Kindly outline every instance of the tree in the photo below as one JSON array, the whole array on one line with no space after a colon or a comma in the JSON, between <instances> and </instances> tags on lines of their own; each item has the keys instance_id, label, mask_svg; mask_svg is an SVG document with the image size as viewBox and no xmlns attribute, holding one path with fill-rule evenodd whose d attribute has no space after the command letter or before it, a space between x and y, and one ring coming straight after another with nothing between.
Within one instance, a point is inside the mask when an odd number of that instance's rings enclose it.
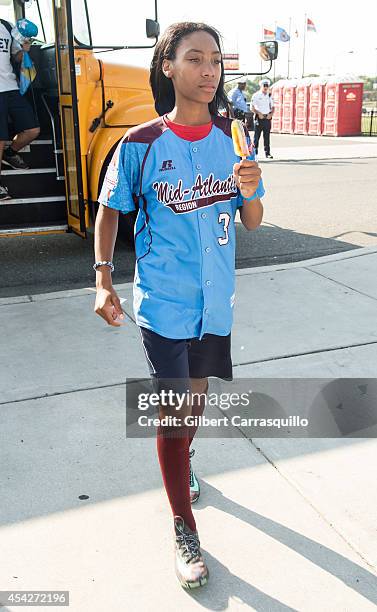
<instances>
[{"instance_id":1,"label":"tree","mask_svg":"<svg viewBox=\"0 0 377 612\"><path fill-rule=\"evenodd\" d=\"M364 82L364 92L371 91L373 91L373 85L375 81L375 78L373 77L369 77L364 75L360 75L358 78L362 81Z\"/></svg>"}]
</instances>

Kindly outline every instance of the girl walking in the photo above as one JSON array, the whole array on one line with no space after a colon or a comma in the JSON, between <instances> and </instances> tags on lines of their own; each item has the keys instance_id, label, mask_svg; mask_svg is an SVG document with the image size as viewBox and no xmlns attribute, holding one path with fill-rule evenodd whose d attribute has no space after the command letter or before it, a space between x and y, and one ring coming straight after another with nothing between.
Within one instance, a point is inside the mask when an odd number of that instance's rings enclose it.
<instances>
[{"instance_id":1,"label":"girl walking","mask_svg":"<svg viewBox=\"0 0 377 612\"><path fill-rule=\"evenodd\" d=\"M120 143L109 166L99 199L100 204L95 227L96 311L109 325L118 326L123 313L111 280L112 260L117 231L119 210L123 214L138 209L135 231L136 264L134 282L134 311L151 377L156 391L170 390L195 394L181 410L177 424L157 427L157 451L164 484L172 510L175 541L175 570L181 584L188 589L207 583L209 572L201 552L197 528L191 506L199 498L200 488L190 462L194 451L189 449L197 428L185 426L184 416L201 416L204 409L209 375L232 381L230 344L235 285L235 213L239 209L242 223L249 230L257 228L262 221L263 209L260 199L264 194L260 170L253 157L242 161L235 155L231 137L231 120L219 116L219 108L228 106L224 88L224 73L219 34L213 27L200 23L183 22L170 26L157 44L151 66L150 81L158 118L129 130ZM160 406L159 417L178 415L173 401L171 406Z\"/></svg>"}]
</instances>

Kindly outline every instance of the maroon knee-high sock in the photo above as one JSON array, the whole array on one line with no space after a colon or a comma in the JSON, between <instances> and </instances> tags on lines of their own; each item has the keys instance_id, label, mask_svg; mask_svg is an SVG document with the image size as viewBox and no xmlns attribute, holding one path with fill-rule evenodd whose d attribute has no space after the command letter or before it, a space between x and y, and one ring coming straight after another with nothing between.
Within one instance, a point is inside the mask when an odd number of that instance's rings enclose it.
<instances>
[{"instance_id":1,"label":"maroon knee-high sock","mask_svg":"<svg viewBox=\"0 0 377 612\"><path fill-rule=\"evenodd\" d=\"M197 417L202 416L206 405L206 400L203 396L199 398L194 396L192 406L191 415ZM191 446L192 441L195 435L199 425L191 425L188 427L189 433L189 446ZM206 395L208 391L208 384L205 393Z\"/></svg>"},{"instance_id":2,"label":"maroon knee-high sock","mask_svg":"<svg viewBox=\"0 0 377 612\"><path fill-rule=\"evenodd\" d=\"M181 516L190 529L196 531L196 523L192 512L190 498L189 471L189 439L187 429L182 437L170 437L166 434L164 435L163 428L159 426L157 430L157 451L164 484L169 500L173 514Z\"/></svg>"}]
</instances>

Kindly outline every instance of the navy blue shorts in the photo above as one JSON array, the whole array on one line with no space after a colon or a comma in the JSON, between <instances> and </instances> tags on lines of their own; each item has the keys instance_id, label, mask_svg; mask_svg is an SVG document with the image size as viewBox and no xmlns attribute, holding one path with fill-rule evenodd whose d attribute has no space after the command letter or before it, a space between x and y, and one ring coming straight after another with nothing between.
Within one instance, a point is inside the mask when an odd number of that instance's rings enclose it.
<instances>
[{"instance_id":1,"label":"navy blue shorts","mask_svg":"<svg viewBox=\"0 0 377 612\"><path fill-rule=\"evenodd\" d=\"M39 123L32 108L26 99L20 94L19 90L11 90L13 91L0 92L0 141L6 141L9 139L8 120L8 114L12 120L16 134L17 134L28 129L39 127Z\"/></svg>"},{"instance_id":2,"label":"navy blue shorts","mask_svg":"<svg viewBox=\"0 0 377 612\"><path fill-rule=\"evenodd\" d=\"M143 346L149 369L156 392L169 387L184 393L189 387L189 378L198 378L215 377L229 381L233 380L231 354L231 334L224 336L205 334L201 341L197 338L181 339L170 339L162 336L148 329L139 326Z\"/></svg>"}]
</instances>

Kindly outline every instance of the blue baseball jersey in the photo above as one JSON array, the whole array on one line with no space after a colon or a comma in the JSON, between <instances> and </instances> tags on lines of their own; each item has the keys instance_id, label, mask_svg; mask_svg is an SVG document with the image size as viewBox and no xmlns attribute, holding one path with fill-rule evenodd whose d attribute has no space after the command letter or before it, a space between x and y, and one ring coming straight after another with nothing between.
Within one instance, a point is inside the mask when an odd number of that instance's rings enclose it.
<instances>
[{"instance_id":1,"label":"blue baseball jersey","mask_svg":"<svg viewBox=\"0 0 377 612\"><path fill-rule=\"evenodd\" d=\"M236 236L234 219L238 207L243 206L243 199L233 179L233 164L240 161L234 152L231 134L231 119L215 116L210 134L201 140L190 142L177 136L167 125L162 117L130 129L118 146L110 163L99 198L99 203L125 213L138 209L134 232L136 257L133 305L136 323L165 337L174 339L201 338L206 333L224 336L231 332L235 291L235 256ZM254 197L261 197L265 194L261 180Z\"/></svg>"}]
</instances>

